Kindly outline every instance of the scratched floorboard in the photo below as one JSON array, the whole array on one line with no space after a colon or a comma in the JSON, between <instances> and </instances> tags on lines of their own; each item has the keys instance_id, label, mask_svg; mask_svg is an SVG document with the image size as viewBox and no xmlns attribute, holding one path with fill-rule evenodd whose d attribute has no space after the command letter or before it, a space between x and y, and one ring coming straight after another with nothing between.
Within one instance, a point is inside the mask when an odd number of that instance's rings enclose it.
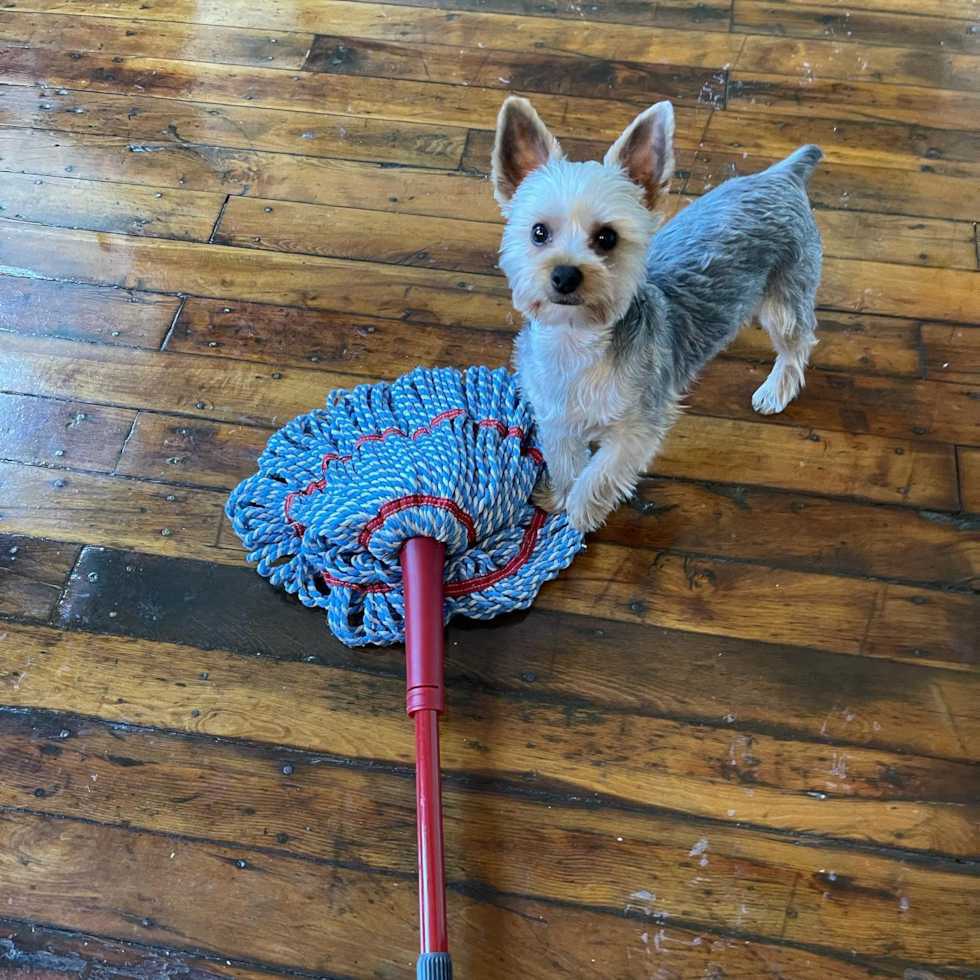
<instances>
[{"instance_id":1,"label":"scratched floorboard","mask_svg":"<svg viewBox=\"0 0 980 980\"><path fill-rule=\"evenodd\" d=\"M14 980L391 980L411 974L416 942L410 727L400 706L401 651L348 651L319 618L248 570L220 507L275 425L319 401L327 387L396 375L416 363L505 365L517 323L495 260L500 220L486 180L495 112L507 90L532 96L575 158L600 153L640 104L668 97L679 107L675 210L732 175L757 171L803 140L819 139L827 154L811 189L828 256L810 387L784 417L759 419L747 403L772 354L754 326L710 370L641 490L530 612L448 630L449 713L444 723L450 920L459 975L476 980L826 980L980 978L980 169L980 12L971 0L857 0L847 8L803 0L611 0L553 6L521 0L292 0L257 7L238 0L11 0L0 14L0 978Z\"/></svg>"}]
</instances>

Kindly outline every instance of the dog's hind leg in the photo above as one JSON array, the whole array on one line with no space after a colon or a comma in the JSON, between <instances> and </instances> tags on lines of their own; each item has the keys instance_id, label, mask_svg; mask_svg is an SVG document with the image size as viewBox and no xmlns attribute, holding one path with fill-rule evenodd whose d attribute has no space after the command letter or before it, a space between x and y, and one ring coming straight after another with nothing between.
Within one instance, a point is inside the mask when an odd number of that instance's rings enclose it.
<instances>
[{"instance_id":1,"label":"dog's hind leg","mask_svg":"<svg viewBox=\"0 0 980 980\"><path fill-rule=\"evenodd\" d=\"M805 385L804 374L811 350L818 342L815 333L817 324L814 307L816 289L819 282L819 262L814 270L807 267L810 263L800 262L788 270L782 270L773 274L767 287L758 311L758 318L770 337L776 353L775 363L767 379L755 392L752 399L753 408L760 414L767 415L782 412Z\"/></svg>"}]
</instances>

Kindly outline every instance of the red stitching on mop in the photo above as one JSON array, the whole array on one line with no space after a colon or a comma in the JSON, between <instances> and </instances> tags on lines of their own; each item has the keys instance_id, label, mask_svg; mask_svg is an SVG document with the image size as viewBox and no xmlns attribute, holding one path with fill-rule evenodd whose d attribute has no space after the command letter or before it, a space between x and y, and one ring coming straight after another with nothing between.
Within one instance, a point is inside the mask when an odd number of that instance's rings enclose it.
<instances>
[{"instance_id":1,"label":"red stitching on mop","mask_svg":"<svg viewBox=\"0 0 980 980\"><path fill-rule=\"evenodd\" d=\"M503 567L492 572L466 580L445 584L444 594L448 597L459 597L483 590L514 574L529 560L537 543L539 531L547 520L547 515L541 508L536 508L532 521L526 529L520 548L513 558ZM393 587L384 583L378 583L366 585L345 582L325 572L321 576L329 586L347 588L357 592L371 594L385 594L393 591ZM440 498L429 498L436 501Z\"/></svg>"},{"instance_id":2,"label":"red stitching on mop","mask_svg":"<svg viewBox=\"0 0 980 980\"><path fill-rule=\"evenodd\" d=\"M386 519L392 515L417 506L431 506L446 510L453 514L466 528L469 542L472 546L476 539L476 531L473 519L454 501L444 498L421 494L413 494L384 503L377 514L367 522L358 539L360 546L367 548L371 535L383 525Z\"/></svg>"},{"instance_id":3,"label":"red stitching on mop","mask_svg":"<svg viewBox=\"0 0 980 980\"><path fill-rule=\"evenodd\" d=\"M325 480L327 463L334 461L340 461L344 462L349 461L353 458L352 455L342 455L330 452L324 455L321 464L321 473Z\"/></svg>"},{"instance_id":4,"label":"red stitching on mop","mask_svg":"<svg viewBox=\"0 0 980 980\"><path fill-rule=\"evenodd\" d=\"M328 586L348 588L356 592L371 594L385 594L392 591L393 587L384 583L378 583L366 585L345 582L325 572L320 575Z\"/></svg>"},{"instance_id":5,"label":"red stitching on mop","mask_svg":"<svg viewBox=\"0 0 980 980\"><path fill-rule=\"evenodd\" d=\"M390 435L399 435L404 437L406 434L396 427L390 427L379 434L370 434L359 437L355 442L355 449L359 448L362 444L370 442L382 442Z\"/></svg>"},{"instance_id":6,"label":"red stitching on mop","mask_svg":"<svg viewBox=\"0 0 980 980\"><path fill-rule=\"evenodd\" d=\"M290 492L286 497L284 501L284 517L286 522L291 525L298 536L302 536L305 532L306 526L292 519L290 511L295 498L300 495L307 496L317 491L323 490L326 484L325 478L317 481L312 481L304 490Z\"/></svg>"},{"instance_id":7,"label":"red stitching on mop","mask_svg":"<svg viewBox=\"0 0 980 980\"><path fill-rule=\"evenodd\" d=\"M446 584L444 594L448 597L467 595L480 591L512 575L528 561L532 554L537 542L539 531L547 519L547 513L540 508L536 508L532 521L527 528L519 550L515 555L503 568L466 580Z\"/></svg>"},{"instance_id":8,"label":"red stitching on mop","mask_svg":"<svg viewBox=\"0 0 980 980\"><path fill-rule=\"evenodd\" d=\"M451 409L442 412L436 415L431 422L430 425L434 427L444 421L454 419L466 415L466 411L462 409Z\"/></svg>"}]
</instances>

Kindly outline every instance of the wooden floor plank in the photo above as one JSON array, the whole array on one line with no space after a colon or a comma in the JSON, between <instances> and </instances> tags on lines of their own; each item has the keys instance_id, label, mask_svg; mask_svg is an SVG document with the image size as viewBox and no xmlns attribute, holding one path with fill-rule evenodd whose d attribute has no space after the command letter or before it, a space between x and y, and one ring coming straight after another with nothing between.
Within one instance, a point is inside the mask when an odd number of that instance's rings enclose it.
<instances>
[{"instance_id":1,"label":"wooden floor plank","mask_svg":"<svg viewBox=\"0 0 980 980\"><path fill-rule=\"evenodd\" d=\"M810 425L820 428L903 439L916 437L929 442L947 442L974 445L980 443L980 402L966 389L941 382L824 372L811 369L806 374L806 389L784 411L770 420L773 424ZM745 394L755 389L769 373L769 367L725 358L715 360L705 369L699 382L686 400L697 414L716 415L729 419L759 420Z\"/></svg>"},{"instance_id":2,"label":"wooden floor plank","mask_svg":"<svg viewBox=\"0 0 980 980\"><path fill-rule=\"evenodd\" d=\"M0 167L42 175L69 172L89 180L118 180L161 187L198 189L236 195L249 194L274 199L444 217L464 216L471 220L500 221L500 210L481 178L454 171L388 167L381 164L197 144L190 146L163 140L151 141L149 152L139 148L146 144L132 144L126 137L72 133L70 139L60 132L43 129L16 128L6 131Z\"/></svg>"},{"instance_id":3,"label":"wooden floor plank","mask_svg":"<svg viewBox=\"0 0 980 980\"><path fill-rule=\"evenodd\" d=\"M60 277L92 284L211 296L233 295L241 299L473 327L500 327L515 320L505 282L496 277L282 254L188 243L22 225L14 231L0 224L0 245L4 251L0 272L36 278ZM52 251L54 239L63 245L60 254ZM17 255L11 253L8 243L17 242Z\"/></svg>"},{"instance_id":4,"label":"wooden floor plank","mask_svg":"<svg viewBox=\"0 0 980 980\"><path fill-rule=\"evenodd\" d=\"M980 217L980 193L977 189L977 181L937 173L931 162L923 164L917 172L896 170L875 166L854 166L835 161L817 166L809 185L810 201L822 208L858 210L925 217L976 220ZM743 147L744 133L718 130L719 139L715 141L712 124L705 136L705 148L694 154L692 171L684 189L691 194L702 194L735 175L758 172L784 156L797 145L785 145L767 155Z\"/></svg>"},{"instance_id":5,"label":"wooden floor plank","mask_svg":"<svg viewBox=\"0 0 980 980\"><path fill-rule=\"evenodd\" d=\"M846 82L813 74L793 78L786 75L734 70L728 88L728 106L740 112L803 117L823 117L844 121L876 120L942 129L966 131L972 130L980 108L980 93L967 92L907 85L890 85L877 80L854 80Z\"/></svg>"},{"instance_id":6,"label":"wooden floor plank","mask_svg":"<svg viewBox=\"0 0 980 980\"><path fill-rule=\"evenodd\" d=\"M110 96L130 95L138 79L141 112L163 112L174 103L221 104L227 109L206 119L191 116L191 125L200 129L219 116L233 121L245 109L238 126L253 129L277 127L281 135L276 146L245 143L256 148L314 152L321 136L336 144L351 142L356 149L346 156L371 160L361 152L373 139L379 148L406 143L416 134L418 143L445 127L451 137L460 126L492 129L504 97L501 92L484 88L368 77L360 78L264 68L237 67L232 71L225 66L151 58L114 58L101 54L79 53L70 55L55 51L13 52L6 57L5 78L12 87L44 85L51 108L43 111L61 127L66 104L82 109L89 117L71 128L91 131L95 114L108 116L97 124L104 133L108 126L123 126L117 115L121 104ZM535 94L537 108L559 136L586 134L613 142L637 114L637 105L604 99ZM704 129L708 113L691 108L677 110L675 139L680 147L694 147ZM218 141L171 121L185 141L226 143L230 135ZM10 112L23 111L24 98L14 98ZM52 88L72 89L67 103ZM189 108L178 105L172 107L188 116ZM380 127L381 119L401 125ZM156 98L166 100L165 106L153 105ZM421 163L417 158L397 162Z\"/></svg>"},{"instance_id":7,"label":"wooden floor plank","mask_svg":"<svg viewBox=\"0 0 980 980\"><path fill-rule=\"evenodd\" d=\"M844 310L902 316L917 315L930 319L980 323L980 272L957 269L930 269L895 265L871 261L851 261L825 258L818 300L828 306Z\"/></svg>"},{"instance_id":8,"label":"wooden floor plank","mask_svg":"<svg viewBox=\"0 0 980 980\"><path fill-rule=\"evenodd\" d=\"M717 418L718 405L707 404L708 416L681 418L653 469L661 475L770 486L943 510L958 506L953 448L915 437L887 438L860 431L860 403L854 419L825 410L822 417L842 431L775 423ZM238 423L274 427L321 404L326 393L380 377L292 367L277 371L271 365L169 352L155 353L0 334L0 390L72 397L81 400ZM757 366L733 360L724 365L731 377L744 376L746 405L755 384L750 372L763 373ZM872 392L875 379L867 379Z\"/></svg>"},{"instance_id":9,"label":"wooden floor plank","mask_svg":"<svg viewBox=\"0 0 980 980\"><path fill-rule=\"evenodd\" d=\"M30 77L41 77L30 72L17 76L22 84L0 90L3 129L51 128L63 133L123 136L129 153L153 153L152 147L161 143L202 143L286 153L453 168L459 163L465 142L464 128L411 122L393 126L390 121L255 107L244 104L207 107L205 103L173 99L100 94L95 92L75 92L65 88L45 90L39 102ZM108 74L114 65L106 58ZM218 69L227 76L228 68ZM131 91L131 80L125 90Z\"/></svg>"},{"instance_id":10,"label":"wooden floor plank","mask_svg":"<svg viewBox=\"0 0 980 980\"><path fill-rule=\"evenodd\" d=\"M225 195L192 191L178 191L113 183L0 172L0 219L19 220L57 226L150 237L208 242L225 200Z\"/></svg>"},{"instance_id":11,"label":"wooden floor plank","mask_svg":"<svg viewBox=\"0 0 980 980\"><path fill-rule=\"evenodd\" d=\"M976 271L978 267L972 222L929 219L912 219L902 216L842 210L817 210L815 215L822 237L825 255L846 259L855 259Z\"/></svg>"},{"instance_id":12,"label":"wooden floor plank","mask_svg":"<svg viewBox=\"0 0 980 980\"><path fill-rule=\"evenodd\" d=\"M828 38L840 44L885 45L945 51L976 56L980 51L980 36L970 31L971 20L955 19L945 12L946 8L933 6L933 13L921 15L922 9L861 9L833 3L807 2L787 2L783 0L734 0L733 31L740 32L809 38Z\"/></svg>"},{"instance_id":13,"label":"wooden floor plank","mask_svg":"<svg viewBox=\"0 0 980 980\"><path fill-rule=\"evenodd\" d=\"M135 980L142 975L166 975L166 971L182 971L201 980L284 980L286 975L260 969L223 959L186 956L167 948L108 941L88 935L56 930L3 917L0 921L0 939L6 955L5 969L12 980L28 977L32 980L84 980L88 976L106 973L123 978Z\"/></svg>"},{"instance_id":14,"label":"wooden floor plank","mask_svg":"<svg viewBox=\"0 0 980 980\"><path fill-rule=\"evenodd\" d=\"M727 22L718 30L684 30L649 27L639 32L633 25L588 21L581 16L567 20L552 16L528 17L469 11L462 17L437 9L382 3L360 3L349 0L303 0L282 8L248 9L233 0L213 0L205 4L192 0L179 0L158 6L126 0L108 7L97 0L80 0L71 6L75 15L109 15L132 18L212 24L267 30L283 30L330 34L342 23L346 33L359 37L389 40L396 36L408 43L440 43L466 47L492 46L506 50L572 52L579 56L607 57L614 51L619 58L646 63L717 68L734 61L743 39L729 35ZM60 0L18 0L18 10L62 11Z\"/></svg>"},{"instance_id":15,"label":"wooden floor plank","mask_svg":"<svg viewBox=\"0 0 980 980\"><path fill-rule=\"evenodd\" d=\"M914 588L821 577L753 565L671 556L595 544L570 572L537 599L543 607L558 612L594 610L609 618L780 643L806 643L837 652L967 666L977 664L980 612L974 597L937 593L926 601ZM814 606L814 590L821 590L821 607Z\"/></svg>"},{"instance_id":16,"label":"wooden floor plank","mask_svg":"<svg viewBox=\"0 0 980 980\"><path fill-rule=\"evenodd\" d=\"M819 344L811 353L810 365L819 370L861 371L907 377L921 376L918 348L919 324L911 319L872 316L817 310ZM737 356L768 362L773 355L771 339L761 326L754 324L743 330L726 352L726 356Z\"/></svg>"},{"instance_id":17,"label":"wooden floor plank","mask_svg":"<svg viewBox=\"0 0 980 980\"><path fill-rule=\"evenodd\" d=\"M910 84L957 91L980 92L980 59L976 56L958 54L935 48L919 50L903 46L861 45L842 44L838 41L812 38L779 37L767 33L748 36L738 58L737 67L746 71L767 72L794 76L837 79L844 81L877 80L896 85Z\"/></svg>"},{"instance_id":18,"label":"wooden floor plank","mask_svg":"<svg viewBox=\"0 0 980 980\"><path fill-rule=\"evenodd\" d=\"M213 242L248 248L300 253L485 274L498 274L497 257L502 227L483 222L404 215L359 209L315 207L301 204L281 203L263 199L238 197L230 200L215 230ZM970 254L975 256L971 229Z\"/></svg>"},{"instance_id":19,"label":"wooden floor plank","mask_svg":"<svg viewBox=\"0 0 980 980\"><path fill-rule=\"evenodd\" d=\"M744 153L765 154L777 159L788 154L803 144L817 143L824 152L828 165L862 166L916 172L929 165L935 172L956 177L972 178L974 185L980 172L980 166L976 163L980 134L973 130L952 130L924 125L849 118L842 112L838 117L800 116L749 111L733 108L711 116L707 132L708 144L735 148ZM954 217L965 217L961 209Z\"/></svg>"},{"instance_id":20,"label":"wooden floor plank","mask_svg":"<svg viewBox=\"0 0 980 980\"><path fill-rule=\"evenodd\" d=\"M417 940L410 925L415 901L408 880L341 866L320 867L294 858L252 854L239 848L174 841L154 835L20 814L3 816L4 836L25 862L8 860L11 893L22 912L43 920L113 938L168 945L222 956L234 948L250 959L324 976L340 967L347 975L395 974L411 968ZM689 927L662 924L640 912L624 918L573 907L561 915L561 930L553 924L553 905L510 896L464 894L451 896L450 926L461 939L454 961L471 976L484 979L518 972L532 980L550 977L555 964L576 977L599 978L612 969L628 980L648 974L647 947L675 950L678 963L692 958L695 969L717 959L742 974L761 962L782 970L784 962L803 980L826 974L829 968L821 950L745 950L746 942L725 943L709 957L699 950L687 955L684 946L710 945L712 938ZM69 885L71 901L61 901L58 868L70 853L84 881ZM884 927L898 921L892 912L862 941L866 949L882 947ZM385 943L378 943L371 920L356 914L364 908L390 925ZM963 963L970 948L961 938L943 955L943 962ZM120 875L106 881L104 853L119 853ZM195 918L190 910L201 901L216 905L212 916ZM846 964L834 975L872 977L862 966L857 974ZM936 895L908 888L929 909ZM269 909L296 908L296 916L280 916ZM867 906L871 900L856 898L842 904ZM224 896L222 903L212 902L216 889ZM540 958L526 956L531 949L540 950ZM905 892L893 885L881 892Z\"/></svg>"},{"instance_id":21,"label":"wooden floor plank","mask_svg":"<svg viewBox=\"0 0 980 980\"><path fill-rule=\"evenodd\" d=\"M961 495L963 507L971 513L980 514L980 450L974 448L960 447L957 451Z\"/></svg>"},{"instance_id":22,"label":"wooden floor plank","mask_svg":"<svg viewBox=\"0 0 980 980\"><path fill-rule=\"evenodd\" d=\"M80 547L4 533L0 533L0 614L40 620L46 620L52 612L57 602L79 555Z\"/></svg>"},{"instance_id":23,"label":"wooden floor plank","mask_svg":"<svg viewBox=\"0 0 980 980\"><path fill-rule=\"evenodd\" d=\"M593 22L629 23L645 27L674 27L687 30L727 31L730 23L731 5L723 0L709 0L705 2L686 0L607 0L583 6L547 6L528 0L429 0L394 0L399 5L414 7L429 7L449 11L471 12L478 11Z\"/></svg>"},{"instance_id":24,"label":"wooden floor plank","mask_svg":"<svg viewBox=\"0 0 980 980\"><path fill-rule=\"evenodd\" d=\"M29 395L7 394L0 392L0 458L58 468L67 467L108 472L113 468L135 420L135 413L129 410L108 408L102 406L38 398Z\"/></svg>"},{"instance_id":25,"label":"wooden floor plank","mask_svg":"<svg viewBox=\"0 0 980 980\"><path fill-rule=\"evenodd\" d=\"M4 716L1 728L11 747L12 773L0 797L4 804L68 817L83 801L101 821L237 845L258 868L264 861L275 867L281 858L271 850L410 877L414 860L403 838L411 832L412 784L405 776L310 764L302 755L217 744L209 745L203 762L201 740L136 732L116 736L101 725L81 722L63 739L55 718ZM900 878L898 862L853 855L835 847L802 857L789 841L762 844L751 834L710 825L694 826L655 815L637 817L602 808L572 809L519 801L450 787L445 797L450 838L463 839L463 826L478 827L478 845L450 850L447 871L451 881L470 880L495 891L586 905L617 913L624 904L687 921L713 931L727 928L765 937L781 930L796 875L821 879L813 864L828 862L838 877L877 883L884 893L871 906L880 917L895 916L886 893L899 886L910 902L929 903L942 885L967 890L959 901L971 908L976 890L967 876L918 867ZM591 840L589 850L607 868L606 881L578 894L568 888L569 871L588 856L575 845L583 834ZM145 801L131 798L126 768L153 767ZM538 842L527 865L517 867L506 858L509 837ZM628 883L639 867L650 881L665 882L654 899L638 899ZM821 902L803 894L798 912L819 915L835 933L842 913L826 913ZM239 786L239 804L220 819L214 801L230 783ZM354 821L364 829L360 838L337 849L335 840ZM741 872L721 889L714 884L725 866L737 866ZM690 851L699 839L708 839L706 861L691 861ZM683 869L698 867L701 880L684 881ZM840 885L839 902L847 907L849 892ZM812 940L812 925L797 930ZM191 796L186 805L176 806L170 801Z\"/></svg>"},{"instance_id":26,"label":"wooden floor plank","mask_svg":"<svg viewBox=\"0 0 980 980\"><path fill-rule=\"evenodd\" d=\"M248 65L296 70L302 68L314 39L312 34L290 31L269 31L229 27L224 25L196 25L188 23L98 16L81 17L65 13L29 13L30 4L18 4L16 9L6 9L0 24L0 43L9 49L20 48L30 51L64 49L67 37L72 52L109 52L114 56L148 56L231 65Z\"/></svg>"},{"instance_id":27,"label":"wooden floor plank","mask_svg":"<svg viewBox=\"0 0 980 980\"><path fill-rule=\"evenodd\" d=\"M317 35L304 69L332 74L430 81L529 93L598 97L647 105L666 98L681 106L700 104L721 105L725 99L725 70L715 68L690 68L682 72L675 67L614 60L590 60L585 66L579 57L567 54L464 48L446 44L421 44L331 35Z\"/></svg>"},{"instance_id":28,"label":"wooden floor plank","mask_svg":"<svg viewBox=\"0 0 980 980\"><path fill-rule=\"evenodd\" d=\"M158 349L174 321L180 305L178 297L113 288L104 289L61 282L0 275L0 327L26 334Z\"/></svg>"},{"instance_id":29,"label":"wooden floor plank","mask_svg":"<svg viewBox=\"0 0 980 980\"><path fill-rule=\"evenodd\" d=\"M583 616L563 617L535 609L489 628L457 620L449 625L446 653L447 679L461 697L472 687L565 705L585 699L598 710L617 710L715 726L722 723L743 734L759 733L834 746L839 752L854 744L901 754L980 761L980 721L972 707L980 691L980 673L944 670L923 665L860 658L802 647L773 645ZM68 628L283 660L308 661L359 672L404 678L405 662L400 648L378 649L366 654L345 647L324 629L321 616L267 585L252 569L86 546L52 621ZM93 574L105 591L90 588Z\"/></svg>"},{"instance_id":30,"label":"wooden floor plank","mask_svg":"<svg viewBox=\"0 0 980 980\"><path fill-rule=\"evenodd\" d=\"M5 531L72 543L98 542L105 546L138 549L157 554L170 554L241 564L244 554L215 549L214 545L226 495L212 492L190 491L173 486L0 462L0 488L3 492L0 513Z\"/></svg>"},{"instance_id":31,"label":"wooden floor plank","mask_svg":"<svg viewBox=\"0 0 980 980\"><path fill-rule=\"evenodd\" d=\"M928 378L940 378L949 382L980 387L980 330L970 327L925 322L921 327L924 363Z\"/></svg>"},{"instance_id":32,"label":"wooden floor plank","mask_svg":"<svg viewBox=\"0 0 980 980\"><path fill-rule=\"evenodd\" d=\"M599 714L588 705L565 707L468 691L448 700L443 762L447 773L462 773L552 797L547 804L586 797L632 807L642 800L669 800L669 812L713 819L721 839L745 823L860 842L961 855L975 854L977 842L972 767L961 763L928 761L850 746L843 777L831 747L731 731L725 723L707 727L631 714ZM31 628L8 622L3 654L7 703L14 707L73 712L117 723L249 740L277 749L295 748L337 760L373 760L382 768L405 765L413 755L411 727L403 717L404 682L304 663L279 662L89 634ZM100 665L112 663L115 676L128 679L107 698ZM307 708L302 717L283 708L304 690ZM773 855L776 842L753 837L757 856ZM577 762L585 739L593 763L585 768ZM890 765L899 779L908 779L909 794L888 779ZM787 840L783 865L802 849ZM637 748L626 758L620 750L626 737ZM839 798L840 808L823 806L821 796ZM677 789L670 798L660 795L668 779ZM534 750L534 771L528 772L528 752ZM740 849L747 859L752 845L747 839ZM502 711L510 719L505 727L496 723ZM928 942L940 942L940 932L934 929ZM817 853L808 860L827 860Z\"/></svg>"}]
</instances>

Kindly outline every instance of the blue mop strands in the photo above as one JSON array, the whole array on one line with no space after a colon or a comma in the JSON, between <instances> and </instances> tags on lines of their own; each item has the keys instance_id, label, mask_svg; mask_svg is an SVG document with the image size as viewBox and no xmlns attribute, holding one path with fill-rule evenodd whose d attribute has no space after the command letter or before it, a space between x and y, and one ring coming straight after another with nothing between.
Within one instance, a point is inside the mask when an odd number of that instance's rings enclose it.
<instances>
[{"instance_id":1,"label":"blue mop strands","mask_svg":"<svg viewBox=\"0 0 980 980\"><path fill-rule=\"evenodd\" d=\"M242 482L232 494L225 509L259 573L298 597L305 605L325 608L331 630L348 646L395 643L404 641L404 598L399 553L411 537L432 537L446 544L445 620L459 614L482 620L530 605L542 584L568 566L584 542L562 515L546 515L529 501L544 464L527 403L520 398L514 376L505 369L471 368L466 371L419 368L395 381L331 393L326 407L296 418L271 437L256 474Z\"/></svg>"}]
</instances>

